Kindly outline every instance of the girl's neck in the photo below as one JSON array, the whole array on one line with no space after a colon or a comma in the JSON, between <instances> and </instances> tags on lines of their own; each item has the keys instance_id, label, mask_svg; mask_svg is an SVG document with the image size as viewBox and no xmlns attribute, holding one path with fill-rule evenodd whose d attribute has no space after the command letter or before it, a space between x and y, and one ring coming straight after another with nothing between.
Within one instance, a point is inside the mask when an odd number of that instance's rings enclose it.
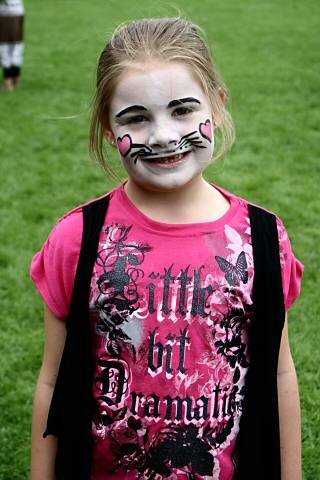
<instances>
[{"instance_id":1,"label":"girl's neck","mask_svg":"<svg viewBox=\"0 0 320 480\"><path fill-rule=\"evenodd\" d=\"M125 185L125 191L128 197L135 206L146 215L155 220L167 223L192 223L207 222L215 220L219 218L227 212L230 206L229 201L215 188L207 182L200 176L192 182L180 189L166 192L149 190L140 186L130 179Z\"/></svg>"}]
</instances>

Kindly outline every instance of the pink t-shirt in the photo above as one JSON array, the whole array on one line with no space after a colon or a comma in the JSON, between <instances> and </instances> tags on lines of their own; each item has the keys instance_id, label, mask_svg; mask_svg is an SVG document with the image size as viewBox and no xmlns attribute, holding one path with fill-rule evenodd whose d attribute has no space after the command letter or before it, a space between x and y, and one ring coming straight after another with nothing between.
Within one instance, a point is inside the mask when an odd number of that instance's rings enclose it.
<instances>
[{"instance_id":1,"label":"pink t-shirt","mask_svg":"<svg viewBox=\"0 0 320 480\"><path fill-rule=\"evenodd\" d=\"M183 479L230 480L234 478L236 458L235 446L242 409L245 375L250 361L247 342L252 312L253 259L247 202L218 187L229 200L230 208L224 216L216 221L196 224L166 224L152 220L136 209L121 186L111 192L110 204L102 230L91 282L90 305L94 357L96 361L93 389L96 407L92 430L94 439L92 480ZM55 227L41 251L32 260L31 275L44 300L56 316L62 320L67 317L82 238L82 206L65 215ZM289 239L282 223L278 220L280 255L286 310L291 306L299 294L303 266L293 255Z\"/></svg>"}]
</instances>

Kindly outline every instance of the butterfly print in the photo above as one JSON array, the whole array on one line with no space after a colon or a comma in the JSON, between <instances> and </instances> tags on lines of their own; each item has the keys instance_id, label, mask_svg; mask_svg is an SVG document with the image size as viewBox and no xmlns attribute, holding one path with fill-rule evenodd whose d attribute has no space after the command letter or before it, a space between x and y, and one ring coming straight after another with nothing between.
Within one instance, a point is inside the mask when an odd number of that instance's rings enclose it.
<instances>
[{"instance_id":1,"label":"butterfly print","mask_svg":"<svg viewBox=\"0 0 320 480\"><path fill-rule=\"evenodd\" d=\"M225 273L225 277L227 281L230 285L235 286L239 285L240 279L243 283L247 283L248 279L248 270L245 252L242 250L238 257L235 266L230 262L224 258L220 256L214 256L221 270Z\"/></svg>"}]
</instances>

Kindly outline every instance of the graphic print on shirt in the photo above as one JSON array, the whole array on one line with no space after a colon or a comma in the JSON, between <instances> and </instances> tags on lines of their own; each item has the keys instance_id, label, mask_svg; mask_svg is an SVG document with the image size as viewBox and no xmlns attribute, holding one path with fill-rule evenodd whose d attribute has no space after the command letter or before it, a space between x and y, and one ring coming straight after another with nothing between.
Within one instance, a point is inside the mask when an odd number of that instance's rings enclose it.
<instances>
[{"instance_id":1,"label":"graphic print on shirt","mask_svg":"<svg viewBox=\"0 0 320 480\"><path fill-rule=\"evenodd\" d=\"M96 332L102 344L97 361L94 390L97 406L93 430L94 438L104 446L106 461L106 478L120 478L124 471L131 473L130 479L190 479L219 478L219 453L225 448L231 447L237 433L244 394L244 375L248 366L248 354L246 346L247 329L251 312L251 303L243 287L248 281L248 271L252 260L246 246L239 252L243 245L232 229L226 231L233 254L227 258L212 255L212 263L220 273L219 277L208 272L204 265L163 265L161 271L146 270L147 256L155 252L151 245L138 243L132 239L132 226L112 225L105 229L105 239L96 258L96 273L92 285L91 307L96 311Z\"/></svg>"},{"instance_id":2,"label":"graphic print on shirt","mask_svg":"<svg viewBox=\"0 0 320 480\"><path fill-rule=\"evenodd\" d=\"M245 254L242 250L238 257L235 265L223 258L219 256L215 256L216 261L218 262L220 268L225 274L226 279L230 285L235 286L239 284L239 280L242 280L243 283L247 283L248 278L247 264Z\"/></svg>"}]
</instances>

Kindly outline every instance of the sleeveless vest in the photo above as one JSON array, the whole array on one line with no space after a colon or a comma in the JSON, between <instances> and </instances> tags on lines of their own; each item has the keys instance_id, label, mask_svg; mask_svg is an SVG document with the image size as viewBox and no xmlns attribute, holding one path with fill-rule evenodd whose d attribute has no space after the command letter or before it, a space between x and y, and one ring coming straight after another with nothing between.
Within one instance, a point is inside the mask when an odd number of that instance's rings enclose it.
<instances>
[{"instance_id":1,"label":"sleeveless vest","mask_svg":"<svg viewBox=\"0 0 320 480\"><path fill-rule=\"evenodd\" d=\"M249 346L251 358L246 377L244 403L237 443L238 460L236 480L281 480L280 445L277 382L277 368L282 329L284 324L285 314L279 254L279 245L275 215L253 205L249 205L254 265L253 298L253 319L249 339ZM49 412L47 426L44 437L51 434L58 438L58 449L56 459L56 480L89 480L91 471L92 436L91 432L94 409L92 394L92 385L95 365L92 357L89 315L89 298L91 277L98 246L100 232L103 226L109 202L109 196L105 196L83 207L83 234L80 254L69 313L66 323L67 336Z\"/></svg>"}]
</instances>

